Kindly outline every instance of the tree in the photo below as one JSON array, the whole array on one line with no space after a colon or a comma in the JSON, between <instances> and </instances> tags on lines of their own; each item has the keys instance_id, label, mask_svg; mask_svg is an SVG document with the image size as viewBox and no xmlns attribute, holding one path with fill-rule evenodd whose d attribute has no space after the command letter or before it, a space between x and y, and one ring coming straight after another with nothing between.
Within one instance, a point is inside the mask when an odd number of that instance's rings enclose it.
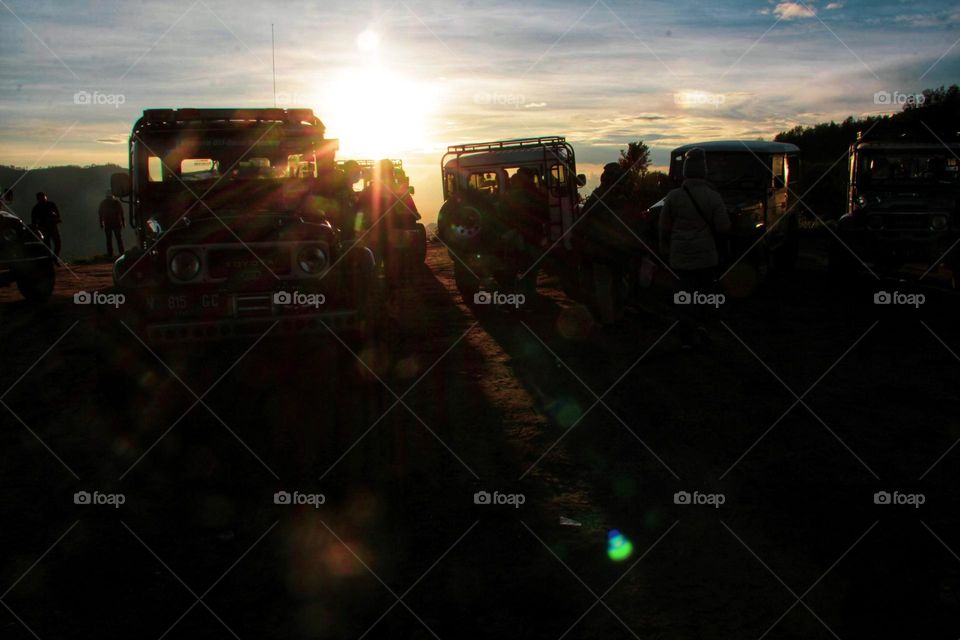
<instances>
[{"instance_id":1,"label":"tree","mask_svg":"<svg viewBox=\"0 0 960 640\"><path fill-rule=\"evenodd\" d=\"M650 163L650 148L641 140L634 142L629 142L626 150L621 149L620 154L619 164L625 171L629 171L642 178L647 173Z\"/></svg>"}]
</instances>

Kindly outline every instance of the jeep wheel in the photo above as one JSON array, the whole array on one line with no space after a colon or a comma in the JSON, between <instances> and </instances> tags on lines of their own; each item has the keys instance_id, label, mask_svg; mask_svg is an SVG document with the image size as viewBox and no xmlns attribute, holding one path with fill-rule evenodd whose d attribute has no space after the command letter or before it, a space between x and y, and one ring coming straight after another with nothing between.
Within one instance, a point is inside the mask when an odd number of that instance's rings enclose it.
<instances>
[{"instance_id":1,"label":"jeep wheel","mask_svg":"<svg viewBox=\"0 0 960 640\"><path fill-rule=\"evenodd\" d=\"M438 237L449 247L455 249L474 250L480 245L483 236L487 234L490 223L494 215L495 204L482 193L464 192L457 197L449 199L443 203L438 214Z\"/></svg>"},{"instance_id":2,"label":"jeep wheel","mask_svg":"<svg viewBox=\"0 0 960 640\"><path fill-rule=\"evenodd\" d=\"M42 260L17 272L16 279L18 289L25 299L32 303L38 303L46 301L52 293L55 282L55 269L53 260Z\"/></svg>"}]
</instances>

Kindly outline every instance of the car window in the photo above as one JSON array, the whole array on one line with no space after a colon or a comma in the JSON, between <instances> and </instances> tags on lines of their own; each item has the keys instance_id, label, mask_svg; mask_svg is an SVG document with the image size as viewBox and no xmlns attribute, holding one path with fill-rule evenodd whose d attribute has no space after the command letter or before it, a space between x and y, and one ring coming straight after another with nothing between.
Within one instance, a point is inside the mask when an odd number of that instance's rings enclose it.
<instances>
[{"instance_id":1,"label":"car window","mask_svg":"<svg viewBox=\"0 0 960 640\"><path fill-rule=\"evenodd\" d=\"M495 195L499 193L499 176L497 172L493 171L484 171L480 172L470 173L468 182L469 186L477 190L482 191L491 195Z\"/></svg>"}]
</instances>

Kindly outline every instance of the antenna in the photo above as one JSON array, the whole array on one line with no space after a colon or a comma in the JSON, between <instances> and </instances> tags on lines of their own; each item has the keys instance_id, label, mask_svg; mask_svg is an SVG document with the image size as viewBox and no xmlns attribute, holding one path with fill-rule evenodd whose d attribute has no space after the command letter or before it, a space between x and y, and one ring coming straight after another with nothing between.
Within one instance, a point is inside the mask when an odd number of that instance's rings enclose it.
<instances>
[{"instance_id":1,"label":"antenna","mask_svg":"<svg viewBox=\"0 0 960 640\"><path fill-rule=\"evenodd\" d=\"M275 59L275 46L274 25L275 24L271 23L271 41L272 65L273 85L274 107L275 109L277 106L276 76Z\"/></svg>"}]
</instances>

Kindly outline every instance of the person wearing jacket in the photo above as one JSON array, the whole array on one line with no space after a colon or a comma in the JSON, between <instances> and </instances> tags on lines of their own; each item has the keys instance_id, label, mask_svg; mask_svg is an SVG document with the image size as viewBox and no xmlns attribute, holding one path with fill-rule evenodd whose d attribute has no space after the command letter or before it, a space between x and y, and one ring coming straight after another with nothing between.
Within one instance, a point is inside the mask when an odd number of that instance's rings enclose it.
<instances>
[{"instance_id":1,"label":"person wearing jacket","mask_svg":"<svg viewBox=\"0 0 960 640\"><path fill-rule=\"evenodd\" d=\"M671 191L665 198L659 221L659 236L661 253L667 258L670 267L679 278L675 300L678 310L681 342L684 348L705 347L711 342L706 327L708 307L696 303L695 294L707 294L713 291L719 262L718 241L730 231L730 220L722 198L706 179L707 175L706 155L703 149L695 148L687 152L684 161L682 186Z\"/></svg>"}]
</instances>

